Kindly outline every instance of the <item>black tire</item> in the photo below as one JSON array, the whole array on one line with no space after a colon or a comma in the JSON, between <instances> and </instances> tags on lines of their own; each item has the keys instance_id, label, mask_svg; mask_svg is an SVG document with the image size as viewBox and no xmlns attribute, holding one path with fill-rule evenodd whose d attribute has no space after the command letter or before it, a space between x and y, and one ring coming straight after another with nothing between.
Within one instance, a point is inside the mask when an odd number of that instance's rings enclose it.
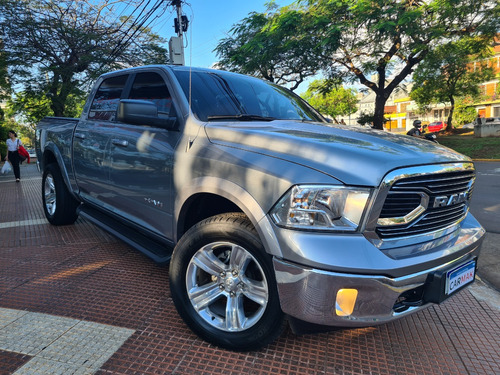
<instances>
[{"instance_id":1,"label":"black tire","mask_svg":"<svg viewBox=\"0 0 500 375\"><path fill-rule=\"evenodd\" d=\"M76 211L79 203L72 197L63 180L62 175L57 164L48 164L44 170L42 180L42 196L44 212L47 219L52 225L66 225L73 224L76 220L78 216Z\"/></svg>"},{"instance_id":2,"label":"black tire","mask_svg":"<svg viewBox=\"0 0 500 375\"><path fill-rule=\"evenodd\" d=\"M170 287L173 300L180 315L188 326L203 339L220 347L237 351L246 351L260 348L275 340L281 333L284 327L284 315L281 311L271 258L265 251L259 238L251 223L243 214L234 213L215 216L202 221L187 231L175 248L170 265Z\"/></svg>"}]
</instances>

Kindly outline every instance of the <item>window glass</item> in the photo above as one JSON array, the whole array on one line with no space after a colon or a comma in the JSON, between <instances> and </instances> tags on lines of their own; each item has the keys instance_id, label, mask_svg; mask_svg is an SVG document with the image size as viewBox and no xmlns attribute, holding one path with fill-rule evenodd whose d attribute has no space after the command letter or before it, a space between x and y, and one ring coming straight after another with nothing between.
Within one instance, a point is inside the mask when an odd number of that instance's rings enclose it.
<instances>
[{"instance_id":1,"label":"window glass","mask_svg":"<svg viewBox=\"0 0 500 375\"><path fill-rule=\"evenodd\" d=\"M219 71L193 72L190 83L189 71L176 70L175 74L187 98L189 98L189 87L191 87L191 107L194 114L199 120L204 121L241 118L256 119L260 118L269 120L278 119L289 119L305 121L324 121L321 115L299 97L288 90L262 80L246 76Z\"/></svg>"},{"instance_id":2,"label":"window glass","mask_svg":"<svg viewBox=\"0 0 500 375\"><path fill-rule=\"evenodd\" d=\"M172 100L167 87L163 79L159 74L152 72L147 72L145 73L138 73L135 78L131 91L129 95L129 99L137 99L150 101L156 104L159 113L169 114L172 104Z\"/></svg>"},{"instance_id":3,"label":"window glass","mask_svg":"<svg viewBox=\"0 0 500 375\"><path fill-rule=\"evenodd\" d=\"M89 113L88 120L93 120L114 121L120 98L122 94L128 75L109 77L102 82L93 99Z\"/></svg>"}]
</instances>

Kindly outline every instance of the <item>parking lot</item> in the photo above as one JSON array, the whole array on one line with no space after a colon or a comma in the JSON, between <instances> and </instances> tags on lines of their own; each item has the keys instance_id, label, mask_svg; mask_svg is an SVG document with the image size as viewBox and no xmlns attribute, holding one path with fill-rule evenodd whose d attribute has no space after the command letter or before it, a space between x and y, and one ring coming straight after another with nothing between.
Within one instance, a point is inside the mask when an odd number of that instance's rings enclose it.
<instances>
[{"instance_id":1,"label":"parking lot","mask_svg":"<svg viewBox=\"0 0 500 375\"><path fill-rule=\"evenodd\" d=\"M277 341L259 352L237 353L219 349L201 340L189 330L177 313L171 300L168 281L168 267L163 267L82 219L68 227L52 227L45 221L41 203L41 178L34 164L21 166L21 183L15 183L13 176L0 176L0 374L312 374L500 374L500 309L487 298L492 295L498 298L498 293L476 282L474 286L457 294L442 304L389 324L368 328L334 331L297 336L287 329Z\"/></svg>"}]
</instances>

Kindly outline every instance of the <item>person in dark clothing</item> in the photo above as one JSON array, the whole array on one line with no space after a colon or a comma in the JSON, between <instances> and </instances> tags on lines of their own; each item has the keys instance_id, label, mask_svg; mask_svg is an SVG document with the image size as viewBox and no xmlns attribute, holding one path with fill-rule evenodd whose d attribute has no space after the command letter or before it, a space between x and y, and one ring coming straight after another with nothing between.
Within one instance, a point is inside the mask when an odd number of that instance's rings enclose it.
<instances>
[{"instance_id":1,"label":"person in dark clothing","mask_svg":"<svg viewBox=\"0 0 500 375\"><path fill-rule=\"evenodd\" d=\"M408 131L407 134L408 135L412 136L421 137L422 136L421 125L421 121L419 120L415 120L413 123L413 128Z\"/></svg>"},{"instance_id":2,"label":"person in dark clothing","mask_svg":"<svg viewBox=\"0 0 500 375\"><path fill-rule=\"evenodd\" d=\"M20 182L20 159L18 151L19 147L23 144L18 138L17 140L17 135L15 131L11 130L8 132L9 138L6 142L8 151L6 161L10 161L16 178L16 182Z\"/></svg>"}]
</instances>

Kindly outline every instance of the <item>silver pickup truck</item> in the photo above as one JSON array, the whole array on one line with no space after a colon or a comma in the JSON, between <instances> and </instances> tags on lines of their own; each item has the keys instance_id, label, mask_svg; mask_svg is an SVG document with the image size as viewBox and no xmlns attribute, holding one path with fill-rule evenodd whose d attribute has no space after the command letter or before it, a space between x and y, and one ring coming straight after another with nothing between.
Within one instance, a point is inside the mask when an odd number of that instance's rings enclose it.
<instances>
[{"instance_id":1,"label":"silver pickup truck","mask_svg":"<svg viewBox=\"0 0 500 375\"><path fill-rule=\"evenodd\" d=\"M180 315L192 330L211 343L234 350L254 350L278 338L287 321L296 332L319 327L361 327L389 322L441 302L474 280L480 247L485 231L468 210L475 179L475 167L469 158L429 141L379 131L331 124L299 97L273 84L247 76L215 70L167 66L147 66L104 74L95 84L79 119L45 118L36 130L38 164L43 176L43 207L48 221L55 225L70 225L81 215L159 262L169 262L170 292Z\"/></svg>"}]
</instances>

